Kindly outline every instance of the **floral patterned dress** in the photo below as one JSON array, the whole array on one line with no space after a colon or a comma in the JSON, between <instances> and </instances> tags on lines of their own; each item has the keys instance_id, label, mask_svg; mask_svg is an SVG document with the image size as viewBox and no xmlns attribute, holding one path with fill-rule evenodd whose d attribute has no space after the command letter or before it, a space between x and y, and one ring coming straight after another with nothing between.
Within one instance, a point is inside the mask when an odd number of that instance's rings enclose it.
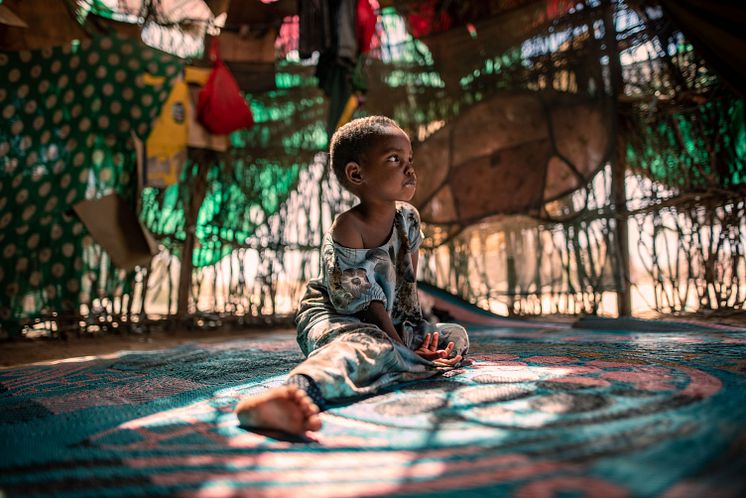
<instances>
[{"instance_id":1,"label":"floral patterned dress","mask_svg":"<svg viewBox=\"0 0 746 498\"><path fill-rule=\"evenodd\" d=\"M451 341L455 343L454 354L466 354L469 344L468 337L463 327L455 324L431 324L423 320L417 294L412 258L422 240L419 214L413 205L398 203L390 240L378 247L369 249L351 249L335 243L329 233L325 235L321 249L322 265L321 276L311 280L301 301L296 319L298 333L297 340L307 359L295 368L289 375L307 375L317 383L324 398L330 401L374 393L391 384L433 376L444 370L414 353L421 344L426 333L439 331L439 348ZM375 325L362 321L360 316L375 300L383 302L405 345L394 343L385 332Z\"/></svg>"}]
</instances>

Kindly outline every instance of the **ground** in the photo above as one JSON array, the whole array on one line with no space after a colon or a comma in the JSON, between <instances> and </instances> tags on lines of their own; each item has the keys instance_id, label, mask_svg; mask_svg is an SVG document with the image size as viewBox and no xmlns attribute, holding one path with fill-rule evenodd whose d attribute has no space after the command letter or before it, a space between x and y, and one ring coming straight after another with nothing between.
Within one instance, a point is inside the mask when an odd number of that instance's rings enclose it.
<instances>
[{"instance_id":1,"label":"ground","mask_svg":"<svg viewBox=\"0 0 746 498\"><path fill-rule=\"evenodd\" d=\"M120 351L138 351L170 348L178 345L195 341L214 343L237 339L250 338L262 338L270 335L275 336L294 337L296 330L289 328L279 328L266 327L240 330L223 329L213 330L193 330L155 331L147 335L113 335L109 334L98 337L71 337L66 340L33 340L7 341L0 343L0 369L37 362L50 361L85 356L102 355ZM700 314L684 316L661 315L656 319L685 319L708 324L716 323L726 325L746 327L746 312L725 314ZM565 323L576 318L567 316L557 317L548 316L540 319Z\"/></svg>"},{"instance_id":2,"label":"ground","mask_svg":"<svg viewBox=\"0 0 746 498\"><path fill-rule=\"evenodd\" d=\"M295 337L295 329L266 327L241 330L193 330L155 331L147 335L113 335L109 334L97 337L78 337L72 336L66 340L31 340L7 341L0 344L0 369L32 363L85 356L103 355L119 351L139 351L170 348L178 345L196 341L214 343L237 339L254 338L262 338L270 335L274 336Z\"/></svg>"}]
</instances>

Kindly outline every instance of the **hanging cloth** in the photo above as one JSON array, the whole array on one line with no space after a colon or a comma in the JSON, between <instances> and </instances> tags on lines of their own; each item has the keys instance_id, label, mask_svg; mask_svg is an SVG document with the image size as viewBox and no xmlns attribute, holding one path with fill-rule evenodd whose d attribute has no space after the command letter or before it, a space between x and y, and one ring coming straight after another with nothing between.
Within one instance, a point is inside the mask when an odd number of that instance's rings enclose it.
<instances>
[{"instance_id":1,"label":"hanging cloth","mask_svg":"<svg viewBox=\"0 0 746 498\"><path fill-rule=\"evenodd\" d=\"M182 166L186 160L187 150L188 129L187 127L188 85L182 78L175 82L158 118L155 123L146 143L147 163L144 185L162 188L177 183Z\"/></svg>"},{"instance_id":2,"label":"hanging cloth","mask_svg":"<svg viewBox=\"0 0 746 498\"><path fill-rule=\"evenodd\" d=\"M332 14L335 21L335 42L331 47L320 54L315 74L319 81L319 86L330 100L327 124L327 132L329 139L338 127L348 122L361 103L363 94L367 89L362 69L364 59L360 57L363 47L367 53L370 48L371 40L375 30L376 17L368 0L339 0L333 4Z\"/></svg>"},{"instance_id":3,"label":"hanging cloth","mask_svg":"<svg viewBox=\"0 0 746 498\"><path fill-rule=\"evenodd\" d=\"M315 51L322 52L333 46L333 17L332 7L328 0L298 0L299 33L298 38L298 43L299 57L305 59L310 58Z\"/></svg>"},{"instance_id":4,"label":"hanging cloth","mask_svg":"<svg viewBox=\"0 0 746 498\"><path fill-rule=\"evenodd\" d=\"M336 15L337 56L337 59L340 64L354 67L359 52L358 47L357 39L356 18L357 0L341 0Z\"/></svg>"},{"instance_id":5,"label":"hanging cloth","mask_svg":"<svg viewBox=\"0 0 746 498\"><path fill-rule=\"evenodd\" d=\"M377 17L371 5L369 0L358 0L357 4L356 31L358 50L362 55L370 51L372 39L375 33Z\"/></svg>"},{"instance_id":6,"label":"hanging cloth","mask_svg":"<svg viewBox=\"0 0 746 498\"><path fill-rule=\"evenodd\" d=\"M436 0L425 0L417 5L408 16L408 21L411 35L415 38L419 38L451 29L452 24L452 19L444 7L442 3Z\"/></svg>"}]
</instances>

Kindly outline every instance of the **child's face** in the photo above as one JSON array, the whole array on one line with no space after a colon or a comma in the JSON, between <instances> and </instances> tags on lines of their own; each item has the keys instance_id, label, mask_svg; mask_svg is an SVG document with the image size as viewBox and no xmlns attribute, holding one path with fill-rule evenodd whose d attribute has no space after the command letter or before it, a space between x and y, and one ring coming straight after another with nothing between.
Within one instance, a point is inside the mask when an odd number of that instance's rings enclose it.
<instances>
[{"instance_id":1,"label":"child's face","mask_svg":"<svg viewBox=\"0 0 746 498\"><path fill-rule=\"evenodd\" d=\"M381 137L369 148L361 164L363 180L362 187L360 194L366 197L374 197L381 200L398 201L409 201L413 198L416 188L417 179L413 166L413 154L410 140L402 130L389 126L387 134Z\"/></svg>"}]
</instances>

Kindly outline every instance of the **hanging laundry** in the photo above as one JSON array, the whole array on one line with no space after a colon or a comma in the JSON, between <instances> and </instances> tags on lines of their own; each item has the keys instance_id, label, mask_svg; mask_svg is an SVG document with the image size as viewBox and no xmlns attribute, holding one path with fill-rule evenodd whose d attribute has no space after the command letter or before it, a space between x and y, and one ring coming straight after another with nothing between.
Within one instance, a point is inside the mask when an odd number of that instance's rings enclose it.
<instances>
[{"instance_id":1,"label":"hanging laundry","mask_svg":"<svg viewBox=\"0 0 746 498\"><path fill-rule=\"evenodd\" d=\"M327 135L330 137L336 129L336 125L342 113L347 101L352 93L352 88L349 68L344 65L338 63L336 59L336 53L333 51L326 51L320 55L315 74L319 82L319 87L330 100L328 113L327 126Z\"/></svg>"},{"instance_id":2,"label":"hanging laundry","mask_svg":"<svg viewBox=\"0 0 746 498\"><path fill-rule=\"evenodd\" d=\"M418 38L444 31L450 29L453 23L452 18L444 7L442 0L425 0L416 6L407 18L411 33L413 37Z\"/></svg>"},{"instance_id":3,"label":"hanging laundry","mask_svg":"<svg viewBox=\"0 0 746 498\"><path fill-rule=\"evenodd\" d=\"M314 52L322 52L332 47L334 42L333 25L333 4L337 4L338 0L298 0L299 32L298 44L299 56L302 58L310 58Z\"/></svg>"},{"instance_id":4,"label":"hanging laundry","mask_svg":"<svg viewBox=\"0 0 746 498\"><path fill-rule=\"evenodd\" d=\"M320 54L315 74L319 81L319 86L330 99L329 112L327 123L327 133L330 138L338 127L348 122L363 100L362 95L366 90L365 78L362 70L364 62L360 55L369 51L376 24L376 16L368 0L338 0L332 3L332 14L335 21L334 42L332 46Z\"/></svg>"},{"instance_id":5,"label":"hanging laundry","mask_svg":"<svg viewBox=\"0 0 746 498\"><path fill-rule=\"evenodd\" d=\"M133 270L138 266L147 266L152 258L159 251L157 242L149 230L144 226L133 209L129 202L116 193L112 193L101 197L84 200L73 205L73 209L87 229L93 240L97 243L106 251L115 267L127 270Z\"/></svg>"},{"instance_id":6,"label":"hanging laundry","mask_svg":"<svg viewBox=\"0 0 746 498\"><path fill-rule=\"evenodd\" d=\"M377 17L373 8L369 0L358 0L357 4L356 21L356 34L358 49L361 54L369 53L371 45L376 28Z\"/></svg>"},{"instance_id":7,"label":"hanging laundry","mask_svg":"<svg viewBox=\"0 0 746 498\"><path fill-rule=\"evenodd\" d=\"M358 49L356 23L356 18L357 0L341 0L336 15L337 57L339 64L354 66L359 52Z\"/></svg>"},{"instance_id":8,"label":"hanging laundry","mask_svg":"<svg viewBox=\"0 0 746 498\"><path fill-rule=\"evenodd\" d=\"M187 146L195 148L201 148L219 151L226 151L229 145L228 134L212 134L198 121L196 109L200 91L208 81L211 70L208 68L189 66L185 66L185 80L189 87L189 97L186 101L186 112L188 135Z\"/></svg>"},{"instance_id":9,"label":"hanging laundry","mask_svg":"<svg viewBox=\"0 0 746 498\"><path fill-rule=\"evenodd\" d=\"M187 124L188 88L186 81L179 80L175 82L147 141L146 149L147 159L144 185L163 188L176 183L187 155L187 139L188 133Z\"/></svg>"}]
</instances>

